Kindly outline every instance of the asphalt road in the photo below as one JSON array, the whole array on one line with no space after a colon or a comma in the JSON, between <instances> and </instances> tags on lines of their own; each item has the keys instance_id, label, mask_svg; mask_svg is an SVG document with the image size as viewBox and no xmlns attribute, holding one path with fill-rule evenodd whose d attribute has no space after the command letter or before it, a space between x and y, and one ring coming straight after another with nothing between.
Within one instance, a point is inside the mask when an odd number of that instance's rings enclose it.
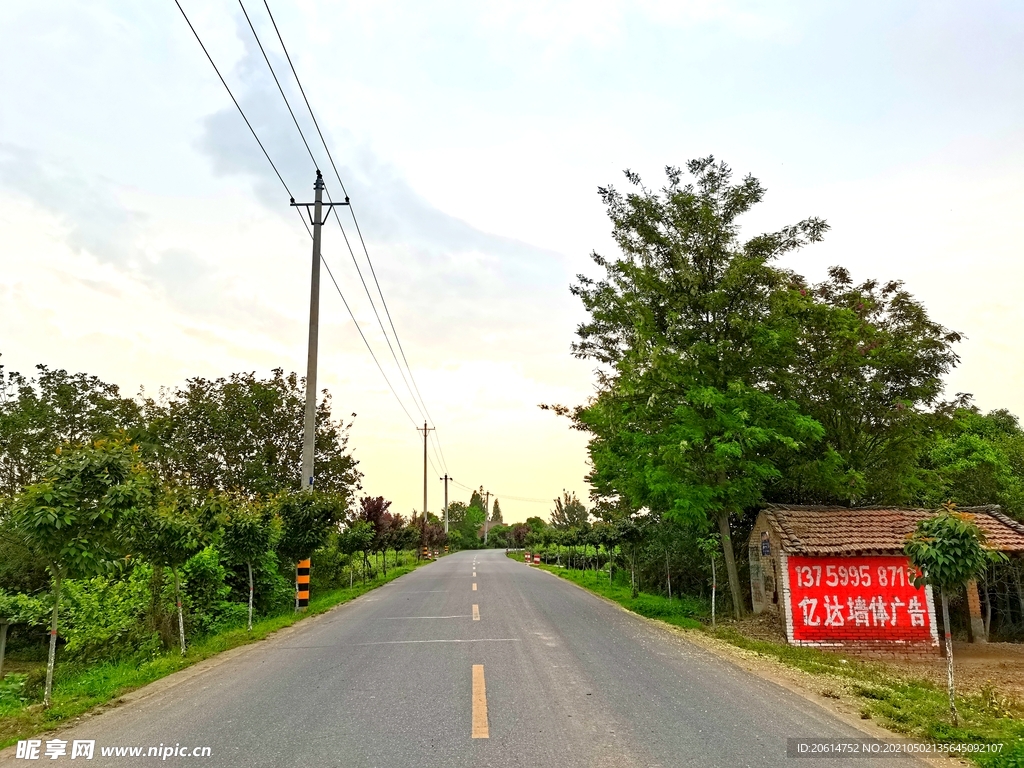
<instances>
[{"instance_id":1,"label":"asphalt road","mask_svg":"<svg viewBox=\"0 0 1024 768\"><path fill-rule=\"evenodd\" d=\"M254 645L199 674L188 675L152 694L87 720L59 734L62 740L95 739L98 748L89 766L174 765L286 767L361 766L372 768L515 766L577 768L600 766L834 766L864 761L786 758L786 737L860 738L864 735L810 701L747 672L564 581L510 560L500 551L456 553L413 572L287 634ZM209 746L210 757L102 757L100 746ZM870 759L870 767L915 765L917 761ZM49 761L43 756L37 765L80 764L67 756ZM0 762L29 766L8 753Z\"/></svg>"}]
</instances>

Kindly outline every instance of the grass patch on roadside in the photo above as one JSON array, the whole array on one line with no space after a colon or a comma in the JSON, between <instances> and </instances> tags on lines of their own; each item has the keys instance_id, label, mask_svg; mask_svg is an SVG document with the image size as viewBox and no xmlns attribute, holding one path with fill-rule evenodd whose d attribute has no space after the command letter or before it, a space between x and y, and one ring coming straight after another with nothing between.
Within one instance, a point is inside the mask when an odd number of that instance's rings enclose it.
<instances>
[{"instance_id":1,"label":"grass patch on roadside","mask_svg":"<svg viewBox=\"0 0 1024 768\"><path fill-rule=\"evenodd\" d=\"M861 717L874 720L890 731L913 738L950 745L1004 744L1003 751L997 754L955 754L975 760L978 764L995 768L1024 768L1024 722L1020 708L999 700L994 693L956 697L961 726L953 728L950 717L947 692L930 682L895 674L881 662L862 661L832 653L748 638L734 628L726 626L713 631L705 627L708 633L733 645L777 660L810 673L829 677L861 702Z\"/></svg>"},{"instance_id":2,"label":"grass patch on roadside","mask_svg":"<svg viewBox=\"0 0 1024 768\"><path fill-rule=\"evenodd\" d=\"M617 584L609 584L607 576L600 572L573 570L551 565L539 564L530 567L543 569L613 601L634 612L649 618L654 618L679 627L694 629L704 626L695 617L702 617L709 609L705 602L689 596L670 600L663 596L640 593L637 598L633 598L630 587ZM514 553L509 553L510 558L521 560L523 555L514 558Z\"/></svg>"},{"instance_id":3,"label":"grass patch on roadside","mask_svg":"<svg viewBox=\"0 0 1024 768\"><path fill-rule=\"evenodd\" d=\"M197 639L184 656L174 649L147 661L127 660L84 667L58 661L54 679L53 704L47 711L23 694L27 675L9 674L0 683L0 749L50 729L152 682L227 650L258 641L281 629L309 617L324 613L401 576L430 561L421 561L389 569L386 577L380 575L365 585L360 584L314 596L305 612L282 614L255 621L251 633L243 627L230 629L217 634Z\"/></svg>"},{"instance_id":4,"label":"grass patch on roadside","mask_svg":"<svg viewBox=\"0 0 1024 768\"><path fill-rule=\"evenodd\" d=\"M871 719L892 732L914 739L950 745L1004 744L1001 753L950 752L955 756L966 757L987 768L1024 768L1024 714L1020 704L1002 701L992 692L956 698L961 724L955 729L950 722L947 692L928 681L909 678L895 673L882 662L864 661L814 649L750 638L727 624L714 630L698 620L707 618L707 605L693 598L668 601L665 597L643 593L633 600L629 586L609 585L607 576L541 564L532 566L551 572L588 590L612 600L635 613L687 629L697 629L739 648L772 658L808 673L823 676L823 694L837 699L837 689L856 698L861 706L861 718ZM522 553L509 553L509 557L522 561Z\"/></svg>"}]
</instances>

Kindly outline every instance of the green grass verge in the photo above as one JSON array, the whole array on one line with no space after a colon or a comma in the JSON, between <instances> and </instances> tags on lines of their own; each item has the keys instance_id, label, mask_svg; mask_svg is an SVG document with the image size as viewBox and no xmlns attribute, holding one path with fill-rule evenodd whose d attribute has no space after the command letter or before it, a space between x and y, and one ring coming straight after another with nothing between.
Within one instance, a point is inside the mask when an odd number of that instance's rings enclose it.
<instances>
[{"instance_id":1,"label":"green grass verge","mask_svg":"<svg viewBox=\"0 0 1024 768\"><path fill-rule=\"evenodd\" d=\"M687 629L697 629L740 648L771 658L809 673L822 676L822 696L836 697L840 690L853 695L861 702L861 717L874 720L886 729L908 737L947 745L1003 744L1002 753L981 755L962 754L987 768L1024 768L1024 721L1012 703L1001 700L994 690L977 695L956 697L961 724L955 728L951 725L947 692L928 681L913 679L897 674L880 662L867 662L833 653L746 637L734 627L720 625L715 631L697 619L705 618L707 607L700 600L685 597L669 601L665 597L643 593L634 599L628 586L608 584L608 576L545 565L534 565L609 599L638 614ZM522 561L522 553L509 553L510 558Z\"/></svg>"},{"instance_id":2,"label":"green grass verge","mask_svg":"<svg viewBox=\"0 0 1024 768\"><path fill-rule=\"evenodd\" d=\"M551 565L539 564L531 567L545 570L609 599L638 614L663 621L678 627L696 629L703 626L697 617L703 617L709 609L704 601L688 596L684 596L670 600L663 596L640 593L637 598L633 598L630 587L619 584L609 584L607 574L598 572L574 570ZM522 561L522 553L509 552L508 557Z\"/></svg>"},{"instance_id":3,"label":"green grass verge","mask_svg":"<svg viewBox=\"0 0 1024 768\"><path fill-rule=\"evenodd\" d=\"M430 561L421 561L389 569L386 577L380 576L364 585L360 584L314 596L305 612L281 614L256 621L251 632L241 627L199 639L189 647L185 656L174 650L141 663L135 660L105 663L84 668L58 662L53 691L53 704L49 710L43 710L41 704L24 701L19 693L26 675L8 674L0 684L0 748L56 727L68 720L166 676L230 649L262 640L274 632L308 618L328 611L399 577Z\"/></svg>"}]
</instances>

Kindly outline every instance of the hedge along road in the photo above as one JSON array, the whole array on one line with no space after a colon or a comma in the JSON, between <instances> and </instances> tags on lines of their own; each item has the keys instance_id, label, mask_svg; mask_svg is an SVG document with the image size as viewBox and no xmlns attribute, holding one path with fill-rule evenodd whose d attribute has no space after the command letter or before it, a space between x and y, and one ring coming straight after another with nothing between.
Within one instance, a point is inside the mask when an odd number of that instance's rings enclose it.
<instances>
[{"instance_id":1,"label":"hedge along road","mask_svg":"<svg viewBox=\"0 0 1024 768\"><path fill-rule=\"evenodd\" d=\"M406 575L285 634L251 646L198 675L167 679L160 690L41 739L40 758L52 765L69 761L73 740L96 740L93 766L153 765L154 758L103 757L101 747L210 747L209 758L168 757L167 763L197 763L206 766L363 766L565 766L792 766L786 755L786 738L864 738L864 734L802 697L747 672L564 581L506 558L501 551L460 552ZM67 740L68 756L46 761L47 739ZM920 765L916 760L876 758L870 765ZM11 747L3 753L0 764L26 765ZM798 759L799 766L838 765L843 760Z\"/></svg>"}]
</instances>

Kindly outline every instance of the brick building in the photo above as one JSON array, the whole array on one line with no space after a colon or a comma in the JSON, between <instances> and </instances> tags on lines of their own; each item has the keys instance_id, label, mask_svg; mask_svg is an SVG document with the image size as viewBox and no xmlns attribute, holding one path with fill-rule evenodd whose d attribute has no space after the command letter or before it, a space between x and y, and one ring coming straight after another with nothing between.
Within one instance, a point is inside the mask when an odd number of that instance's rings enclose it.
<instances>
[{"instance_id":1,"label":"brick building","mask_svg":"<svg viewBox=\"0 0 1024 768\"><path fill-rule=\"evenodd\" d=\"M902 550L907 536L915 530L918 521L936 514L933 510L886 508L854 508L772 505L760 512L748 543L753 612L775 611L780 617L790 644L845 650L870 655L939 654L939 627L931 587L915 588L907 575L909 563ZM1024 553L1024 526L1002 514L997 507L964 508L986 536L988 546L1010 553ZM973 639L985 641L977 585L972 582L967 589Z\"/></svg>"}]
</instances>

